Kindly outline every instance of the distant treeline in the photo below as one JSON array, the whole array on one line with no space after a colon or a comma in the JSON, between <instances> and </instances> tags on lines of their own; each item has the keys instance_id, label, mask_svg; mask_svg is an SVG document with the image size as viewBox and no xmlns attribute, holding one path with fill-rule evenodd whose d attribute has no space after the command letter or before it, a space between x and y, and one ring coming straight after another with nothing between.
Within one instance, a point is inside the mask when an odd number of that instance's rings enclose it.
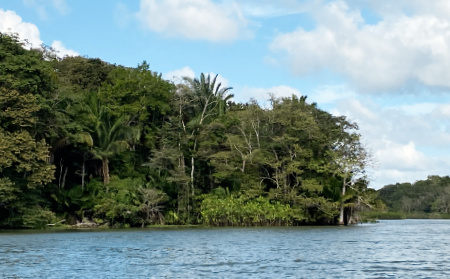
<instances>
[{"instance_id":1,"label":"distant treeline","mask_svg":"<svg viewBox=\"0 0 450 279\"><path fill-rule=\"evenodd\" d=\"M142 226L154 224L193 224L250 226L261 225L342 224L356 222L358 209L381 207L376 191L368 188L364 169L370 162L370 158L360 142L357 125L347 120L345 116L335 116L307 102L305 96L284 98L270 97L271 109L262 108L253 99L246 103L233 103L231 90L217 82L216 76L202 75L197 79L186 78L181 84L173 84L151 70L145 61L135 68L110 64L99 59L76 57L58 58L49 48L26 50L17 37L0 33L0 228L37 228L53 224L85 222L115 226ZM404 201L402 209L412 210Z\"/></svg>"},{"instance_id":2,"label":"distant treeline","mask_svg":"<svg viewBox=\"0 0 450 279\"><path fill-rule=\"evenodd\" d=\"M438 176L428 176L427 180L421 180L414 183L398 183L394 185L388 185L379 190L379 197L386 205L389 211L394 212L404 213L404 216L424 216L423 213L444 214L450 214L450 177L446 176L442 177Z\"/></svg>"}]
</instances>

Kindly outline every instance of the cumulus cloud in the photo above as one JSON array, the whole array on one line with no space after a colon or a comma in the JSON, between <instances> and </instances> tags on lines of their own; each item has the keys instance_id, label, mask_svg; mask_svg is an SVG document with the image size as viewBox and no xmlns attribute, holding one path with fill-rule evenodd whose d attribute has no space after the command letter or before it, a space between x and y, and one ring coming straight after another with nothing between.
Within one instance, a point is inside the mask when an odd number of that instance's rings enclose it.
<instances>
[{"instance_id":1,"label":"cumulus cloud","mask_svg":"<svg viewBox=\"0 0 450 279\"><path fill-rule=\"evenodd\" d=\"M245 37L249 35L247 20L243 16L239 6L231 2L223 3L219 3L209 0L141 0L140 5L140 10L137 14L137 18L141 21L145 28L155 32L174 37L180 37L198 40L217 41L230 41Z\"/></svg>"},{"instance_id":2,"label":"cumulus cloud","mask_svg":"<svg viewBox=\"0 0 450 279\"><path fill-rule=\"evenodd\" d=\"M431 1L415 0L401 0L391 1L369 0L346 0L350 6L361 7L366 7L370 9L374 12L380 14L387 14L391 15L406 14L404 13L411 14L411 13L418 14L430 14L442 17L450 18L450 2L446 0L435 0Z\"/></svg>"},{"instance_id":3,"label":"cumulus cloud","mask_svg":"<svg viewBox=\"0 0 450 279\"><path fill-rule=\"evenodd\" d=\"M17 15L14 11L0 9L0 32L5 33L13 34L17 34L21 40L25 40L29 43L24 47L37 47L41 46L43 42L41 41L40 36L39 30L36 25L27 22L23 22L21 17Z\"/></svg>"},{"instance_id":4,"label":"cumulus cloud","mask_svg":"<svg viewBox=\"0 0 450 279\"><path fill-rule=\"evenodd\" d=\"M10 34L16 34L20 40L24 42L24 47L29 49L32 48L40 48L44 42L40 38L40 33L38 27L32 23L24 22L20 16L13 11L5 10L0 9L0 32ZM54 40L51 46L56 52L59 57L70 56L76 56L79 54L73 50L67 49L60 41Z\"/></svg>"},{"instance_id":5,"label":"cumulus cloud","mask_svg":"<svg viewBox=\"0 0 450 279\"><path fill-rule=\"evenodd\" d=\"M194 70L187 66L185 66L185 67L168 72L163 75L163 78L167 80L171 81L176 84L183 83L185 77L193 79L195 78L199 78L194 71ZM216 79L216 86L220 83L221 88L229 87L229 81L225 78L219 74ZM211 79L213 79L216 75L213 71L208 73L204 73L204 74L206 78L209 74Z\"/></svg>"},{"instance_id":6,"label":"cumulus cloud","mask_svg":"<svg viewBox=\"0 0 450 279\"><path fill-rule=\"evenodd\" d=\"M168 72L163 75L163 78L167 80L171 81L175 83L180 83L182 82L184 77L192 78L192 79L196 77L195 74L195 73L190 67L186 66L185 67Z\"/></svg>"},{"instance_id":7,"label":"cumulus cloud","mask_svg":"<svg viewBox=\"0 0 450 279\"><path fill-rule=\"evenodd\" d=\"M428 169L433 162L428 158L421 152L416 149L414 142L409 142L406 144L400 144L393 142L389 140L383 140L384 148L379 150L374 154L376 157L380 165L382 165L384 169L395 169L399 171L424 171Z\"/></svg>"},{"instance_id":8,"label":"cumulus cloud","mask_svg":"<svg viewBox=\"0 0 450 279\"><path fill-rule=\"evenodd\" d=\"M439 104L432 110L432 114L436 117L440 119L446 120L450 120L450 104Z\"/></svg>"},{"instance_id":9,"label":"cumulus cloud","mask_svg":"<svg viewBox=\"0 0 450 279\"><path fill-rule=\"evenodd\" d=\"M450 44L450 17L440 17L436 14L424 13L410 15L402 14L386 14L375 24L366 23L358 8L352 8L344 1L333 1L326 4L312 5L310 10L317 23L315 30L307 31L300 27L295 31L278 35L272 42L270 48L276 56L278 63L288 64L294 73L301 75L322 70L329 69L347 79L361 91L374 92L404 88L407 83L413 81L426 86L450 88L450 73L447 69L450 65L450 54L447 49Z\"/></svg>"},{"instance_id":10,"label":"cumulus cloud","mask_svg":"<svg viewBox=\"0 0 450 279\"><path fill-rule=\"evenodd\" d=\"M270 98L272 93L275 97L279 98L284 97L290 97L293 95L300 96L302 95L300 91L294 88L284 85L280 85L268 88L264 88L250 87L246 86L237 88L234 93L235 97L234 98L236 101L244 103L249 101L252 99L256 100L262 107L269 108L270 106Z\"/></svg>"},{"instance_id":11,"label":"cumulus cloud","mask_svg":"<svg viewBox=\"0 0 450 279\"><path fill-rule=\"evenodd\" d=\"M348 90L347 86L341 85L321 85L312 92L311 96L310 96L312 100L320 105L327 104L333 104L338 100L344 99L347 98L353 97L357 94L355 92Z\"/></svg>"},{"instance_id":12,"label":"cumulus cloud","mask_svg":"<svg viewBox=\"0 0 450 279\"><path fill-rule=\"evenodd\" d=\"M380 104L363 96L354 96L349 98L345 98L337 101L332 113L336 115L346 115L350 121L358 123L362 137L362 141L373 154L376 165L372 172L372 187L379 188L385 185L405 181L413 182L420 179L426 179L427 175L448 175L450 164L447 159L450 155L450 127L449 123L450 115L447 111L450 107L450 100L446 99L443 103L419 103L407 105L403 104L396 106Z\"/></svg>"},{"instance_id":13,"label":"cumulus cloud","mask_svg":"<svg viewBox=\"0 0 450 279\"><path fill-rule=\"evenodd\" d=\"M51 47L56 51L58 57L75 56L79 56L79 52L78 54L76 51L69 49L66 48L61 41L56 40L52 43Z\"/></svg>"},{"instance_id":14,"label":"cumulus cloud","mask_svg":"<svg viewBox=\"0 0 450 279\"><path fill-rule=\"evenodd\" d=\"M221 88L230 87L228 79L219 74L217 74L213 72L208 72L210 73L204 73L205 77L206 76L210 75L211 80L213 78L217 75L216 81L216 85L221 84Z\"/></svg>"}]
</instances>

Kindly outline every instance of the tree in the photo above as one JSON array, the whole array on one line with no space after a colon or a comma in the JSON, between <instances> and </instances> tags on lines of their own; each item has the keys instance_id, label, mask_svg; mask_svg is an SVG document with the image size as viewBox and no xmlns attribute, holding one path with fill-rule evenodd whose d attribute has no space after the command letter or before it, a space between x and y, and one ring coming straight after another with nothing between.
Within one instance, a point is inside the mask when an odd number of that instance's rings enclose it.
<instances>
[{"instance_id":1,"label":"tree","mask_svg":"<svg viewBox=\"0 0 450 279\"><path fill-rule=\"evenodd\" d=\"M195 159L198 146L199 135L204 127L206 121L210 121L219 115L223 114L226 110L224 104L225 101L231 98L228 94L228 91L232 89L231 87L221 87L221 83L216 84L216 82L218 75L211 79L210 75L206 76L202 73L199 79L195 79L185 78L185 80L188 84L191 91L190 97L192 98L191 103L193 110L193 115L190 115L189 122L185 125L184 121L182 116L182 123L185 133L187 133L186 127L190 130L190 148L191 168L190 175L192 191L194 195L194 187Z\"/></svg>"},{"instance_id":2,"label":"tree","mask_svg":"<svg viewBox=\"0 0 450 279\"><path fill-rule=\"evenodd\" d=\"M54 89L51 71L48 63L43 59L42 52L35 50L27 50L23 48L17 37L7 35L0 33L0 195L4 198L0 205L0 225L32 226L37 223L32 220L34 217L39 218L40 213L48 217L46 209L41 208L45 205L40 202L39 194L43 187L53 179L54 167L49 164L49 147L46 142L44 130L42 125L45 114L45 98L50 96Z\"/></svg>"},{"instance_id":3,"label":"tree","mask_svg":"<svg viewBox=\"0 0 450 279\"><path fill-rule=\"evenodd\" d=\"M354 186L356 182L362 182L366 181L365 168L373 163L370 153L363 147L360 141L360 135L350 131L353 129L358 129L357 125L352 123L347 122L344 118L340 118L339 121L341 128L341 132L339 138L333 145L331 149L328 153L330 160L330 167L331 172L342 180L341 191L340 211L339 218L339 225L343 225L347 223L345 217L345 208L353 205L351 204L345 204L353 198L352 194L359 194L359 193ZM348 188L354 189L353 193L347 193Z\"/></svg>"},{"instance_id":4,"label":"tree","mask_svg":"<svg viewBox=\"0 0 450 279\"><path fill-rule=\"evenodd\" d=\"M78 99L83 97L83 92L96 93L103 83L107 81L108 75L116 66L107 63L97 58L72 57L68 56L63 59L56 62L54 67L58 76L59 90L61 90L64 95L68 95L73 98Z\"/></svg>"},{"instance_id":5,"label":"tree","mask_svg":"<svg viewBox=\"0 0 450 279\"><path fill-rule=\"evenodd\" d=\"M127 126L128 120L126 116L122 116L115 118L113 118L108 110L105 106L97 104L94 100L91 104L91 111L96 118L95 124L92 128L91 132L93 136L93 147L91 151L95 158L100 159L102 163L102 172L104 185L108 184L110 179L109 160L111 157L130 148L129 144L131 140L136 138L138 135L133 127Z\"/></svg>"},{"instance_id":6,"label":"tree","mask_svg":"<svg viewBox=\"0 0 450 279\"><path fill-rule=\"evenodd\" d=\"M151 71L148 64L145 61L136 68L130 68L118 66L109 72L107 82L103 83L98 92L98 98L103 104L109 108L112 115L116 117L122 115L128 115L129 124L138 128L141 132L141 145L146 149L142 149L143 152L147 152L155 146L156 135L166 119L166 115L171 111L171 102L173 97L174 85L162 79L161 74Z\"/></svg>"},{"instance_id":7,"label":"tree","mask_svg":"<svg viewBox=\"0 0 450 279\"><path fill-rule=\"evenodd\" d=\"M377 191L381 200L385 203L389 211L394 212L398 212L408 214L446 214L450 212L450 177L446 176L442 177L431 175L425 180L419 180L412 184L410 183L399 183L392 185L387 185Z\"/></svg>"},{"instance_id":8,"label":"tree","mask_svg":"<svg viewBox=\"0 0 450 279\"><path fill-rule=\"evenodd\" d=\"M155 223L164 224L164 218L162 212L163 207L162 203L167 199L165 193L160 190L152 188L139 188L140 200L141 201L140 210L143 216L142 219L142 227L146 223Z\"/></svg>"},{"instance_id":9,"label":"tree","mask_svg":"<svg viewBox=\"0 0 450 279\"><path fill-rule=\"evenodd\" d=\"M278 225L316 223L326 224L351 222L354 210L371 206L377 194L368 190L365 169L370 162L370 156L361 144L356 125L339 116L335 116L306 101L307 96L283 98L271 97L272 107L264 110L254 100L244 104L231 102L230 87L223 87L216 76L201 74L198 79L186 78L182 84L174 85L150 69L146 61L134 68L112 65L101 60L76 57L57 60L49 50L26 50L16 37L0 34L0 225L41 226L45 220L55 215L49 210L73 220L87 217L122 225L138 225L167 222L181 224L203 222L216 225ZM415 184L416 193L406 195L411 201L410 211L449 211L448 199L436 197L436 193L447 195L438 177ZM424 185L433 190L426 193Z\"/></svg>"}]
</instances>

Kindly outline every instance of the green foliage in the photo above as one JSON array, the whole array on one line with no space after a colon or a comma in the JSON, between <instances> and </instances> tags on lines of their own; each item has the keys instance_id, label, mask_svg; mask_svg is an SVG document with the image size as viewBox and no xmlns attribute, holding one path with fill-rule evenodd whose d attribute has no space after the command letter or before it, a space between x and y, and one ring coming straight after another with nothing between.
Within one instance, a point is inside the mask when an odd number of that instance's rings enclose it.
<instances>
[{"instance_id":1,"label":"green foliage","mask_svg":"<svg viewBox=\"0 0 450 279\"><path fill-rule=\"evenodd\" d=\"M30 134L26 131L22 131L14 133L2 133L0 129L0 171L5 175L11 175L10 179L13 179L12 175L18 175L22 174L26 181L29 188L40 186L51 181L54 167L47 163L48 153L48 147L43 140L38 142L34 141Z\"/></svg>"},{"instance_id":2,"label":"green foliage","mask_svg":"<svg viewBox=\"0 0 450 279\"><path fill-rule=\"evenodd\" d=\"M167 201L167 197L165 193L158 189L150 188L140 179L127 178L123 179L113 176L108 187L108 191L101 191L96 198L96 202L94 206L94 213L93 218L100 220L108 220L111 225L119 224L120 226L141 224L141 226L152 224L164 224L165 222L163 211L165 202Z\"/></svg>"},{"instance_id":3,"label":"green foliage","mask_svg":"<svg viewBox=\"0 0 450 279\"><path fill-rule=\"evenodd\" d=\"M117 118L127 115L128 124L139 128L142 136L141 140L143 145L147 147L154 147L156 138L156 134L163 123L165 117L171 109L171 101L173 97L174 86L161 78L161 75L150 70L148 65L145 61L136 68L116 67L109 72L108 77L108 82L103 83L99 90L98 95L99 101L107 107L112 115Z\"/></svg>"},{"instance_id":4,"label":"green foliage","mask_svg":"<svg viewBox=\"0 0 450 279\"><path fill-rule=\"evenodd\" d=\"M114 69L114 66L107 63L99 59L90 59L82 57L69 57L69 56L57 62L55 66L59 81L59 88L63 94L73 97L77 99L75 95L79 94L80 95L84 92L97 92L98 90L107 79L109 72Z\"/></svg>"},{"instance_id":5,"label":"green foliage","mask_svg":"<svg viewBox=\"0 0 450 279\"><path fill-rule=\"evenodd\" d=\"M51 65L45 61L41 50L27 50L23 48L17 37L7 35L0 33L0 87L7 88L11 90L16 90L24 94L32 94L37 96L35 97L47 97L50 92L54 89L54 76L51 70Z\"/></svg>"},{"instance_id":6,"label":"green foliage","mask_svg":"<svg viewBox=\"0 0 450 279\"><path fill-rule=\"evenodd\" d=\"M63 216L72 224L82 220L91 220L116 226L141 226L159 224L260 225L293 225L310 223L335 224L341 212L349 223L358 210L381 207L376 194L368 189L364 173L368 156L360 142L356 124L350 123L342 116L336 117L307 102L307 97L271 98L272 109L263 109L255 101L245 104L232 103L231 87L223 87L214 76L201 74L198 79L185 78L184 83L175 85L165 80L145 62L134 68L118 66L96 59L69 57L59 60L46 50L26 50L16 37L0 34L0 227L43 227L56 215ZM445 213L448 208L448 200L441 198L429 202L428 209Z\"/></svg>"},{"instance_id":7,"label":"green foliage","mask_svg":"<svg viewBox=\"0 0 450 279\"><path fill-rule=\"evenodd\" d=\"M386 205L389 211L401 212L405 214L438 213L446 214L450 213L450 177L429 176L426 180L417 181L413 184L407 183L398 183L394 185L388 185L379 190L379 197Z\"/></svg>"},{"instance_id":8,"label":"green foliage","mask_svg":"<svg viewBox=\"0 0 450 279\"><path fill-rule=\"evenodd\" d=\"M38 206L37 206L30 208L26 208L22 214L22 227L26 228L39 229L46 227L46 225L52 223L56 220L56 216L55 215L52 211L45 209L42 208Z\"/></svg>"},{"instance_id":9,"label":"green foliage","mask_svg":"<svg viewBox=\"0 0 450 279\"><path fill-rule=\"evenodd\" d=\"M6 177L2 177L4 178L0 178L0 200L2 201L2 205L4 206L18 199L18 195L20 191L10 179Z\"/></svg>"},{"instance_id":10,"label":"green foliage","mask_svg":"<svg viewBox=\"0 0 450 279\"><path fill-rule=\"evenodd\" d=\"M37 120L35 116L37 111L39 111L40 108L34 95L30 93L22 94L15 90L9 90L3 87L0 87L0 116L2 128L6 130L15 129L19 129L27 127L31 127L35 125Z\"/></svg>"},{"instance_id":11,"label":"green foliage","mask_svg":"<svg viewBox=\"0 0 450 279\"><path fill-rule=\"evenodd\" d=\"M17 38L8 36L0 33L0 195L1 199L0 204L0 226L39 227L49 219L49 211L42 209L39 194L41 188L53 180L54 166L49 164L50 155L48 146L45 139L41 137L44 133L41 123L41 116L46 115L45 110L46 99L54 88L53 78L49 64L44 60L40 51L23 49Z\"/></svg>"},{"instance_id":12,"label":"green foliage","mask_svg":"<svg viewBox=\"0 0 450 279\"><path fill-rule=\"evenodd\" d=\"M138 188L142 186L142 181L130 179L120 179L113 175L111 182L108 186L108 191L102 192L94 207L94 217L111 221L112 225L117 222L127 223L131 222L130 220L135 217L136 214L139 209L139 203L137 194Z\"/></svg>"},{"instance_id":13,"label":"green foliage","mask_svg":"<svg viewBox=\"0 0 450 279\"><path fill-rule=\"evenodd\" d=\"M249 200L244 197L237 197L233 195L223 198L212 194L204 196L201 205L201 212L204 224L216 226L256 226L279 225L291 225L295 222L304 220L305 218L298 209L291 208L290 206L279 202L272 202L268 199L263 197L254 198Z\"/></svg>"},{"instance_id":14,"label":"green foliage","mask_svg":"<svg viewBox=\"0 0 450 279\"><path fill-rule=\"evenodd\" d=\"M142 225L147 224L164 224L165 221L163 215L163 211L164 207L163 204L167 199L167 195L163 191L153 188L144 188L140 187L142 188L138 188L139 199L140 203L139 211L141 218ZM173 221L176 221L173 215Z\"/></svg>"}]
</instances>

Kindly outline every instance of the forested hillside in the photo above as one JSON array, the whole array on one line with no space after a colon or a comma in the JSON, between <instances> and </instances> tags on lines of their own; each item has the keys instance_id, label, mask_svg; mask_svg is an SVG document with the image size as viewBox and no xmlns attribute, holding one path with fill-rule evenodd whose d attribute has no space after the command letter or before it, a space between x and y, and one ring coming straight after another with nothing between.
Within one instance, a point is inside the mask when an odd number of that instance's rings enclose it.
<instances>
[{"instance_id":1,"label":"forested hillside","mask_svg":"<svg viewBox=\"0 0 450 279\"><path fill-rule=\"evenodd\" d=\"M143 226L153 224L259 225L340 224L356 221L357 210L376 206L377 191L369 189L364 170L371 158L361 144L357 125L347 120L345 116L335 116L307 102L307 97L271 98L271 109L264 109L250 99L248 103L232 102L232 89L221 86L214 76L202 75L197 79L186 78L183 84L174 84L165 80L145 62L132 69L91 58L77 57L58 58L49 50L25 50L16 37L0 33L0 226L6 228L37 228L63 220L69 225L86 220L113 226Z\"/></svg>"},{"instance_id":2,"label":"forested hillside","mask_svg":"<svg viewBox=\"0 0 450 279\"><path fill-rule=\"evenodd\" d=\"M394 185L388 185L379 190L379 196L387 206L390 211L403 213L407 216L413 214L429 213L440 214L450 214L450 177L429 176L426 180L421 180L414 183L398 183Z\"/></svg>"}]
</instances>

